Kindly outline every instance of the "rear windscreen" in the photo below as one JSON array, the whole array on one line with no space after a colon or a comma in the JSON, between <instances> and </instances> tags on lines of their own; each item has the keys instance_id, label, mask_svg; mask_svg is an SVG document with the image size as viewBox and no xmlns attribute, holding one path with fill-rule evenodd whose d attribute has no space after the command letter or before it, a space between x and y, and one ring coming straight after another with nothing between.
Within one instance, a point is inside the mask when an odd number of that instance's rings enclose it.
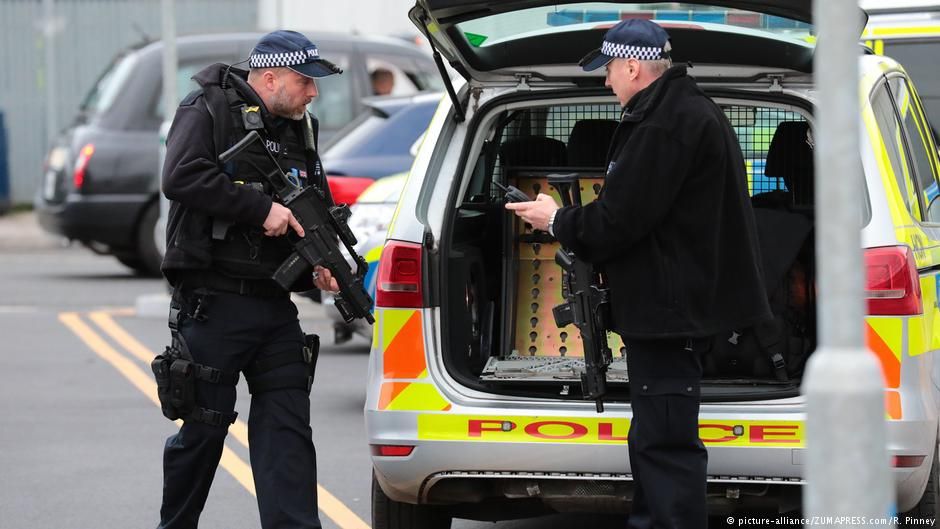
<instances>
[{"instance_id":1,"label":"rear windscreen","mask_svg":"<svg viewBox=\"0 0 940 529\"><path fill-rule=\"evenodd\" d=\"M539 167L604 168L607 158L607 151L622 112L618 104L571 104L511 111L498 126L499 146L494 153L499 162L492 165L493 179L502 182L504 166ZM806 117L794 110L780 107L724 103L720 105L736 133L745 162L749 194L753 196L775 191L787 192L796 205L812 205L814 139Z\"/></svg>"},{"instance_id":2,"label":"rear windscreen","mask_svg":"<svg viewBox=\"0 0 940 529\"><path fill-rule=\"evenodd\" d=\"M87 95L81 107L84 112L90 115L96 114L106 111L113 103L125 81L130 75L137 61L137 57L134 53L119 58L108 67Z\"/></svg>"}]
</instances>

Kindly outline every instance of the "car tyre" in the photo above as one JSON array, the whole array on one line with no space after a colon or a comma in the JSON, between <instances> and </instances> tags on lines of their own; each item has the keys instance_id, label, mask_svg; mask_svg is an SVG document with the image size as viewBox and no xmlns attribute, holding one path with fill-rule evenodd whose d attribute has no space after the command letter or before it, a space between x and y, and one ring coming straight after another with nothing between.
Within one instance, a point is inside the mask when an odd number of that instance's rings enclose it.
<instances>
[{"instance_id":1,"label":"car tyre","mask_svg":"<svg viewBox=\"0 0 940 529\"><path fill-rule=\"evenodd\" d=\"M136 254L115 254L114 257L123 265L129 268L136 273L143 275L147 273L143 263Z\"/></svg>"},{"instance_id":2,"label":"car tyre","mask_svg":"<svg viewBox=\"0 0 940 529\"><path fill-rule=\"evenodd\" d=\"M935 520L938 513L938 506L940 506L940 464L937 452L935 452L926 486L922 498L914 508L904 513L900 517L900 526L908 528L931 527L935 526L928 521L922 524L910 524L904 523L905 518L909 518L925 520Z\"/></svg>"},{"instance_id":3,"label":"car tyre","mask_svg":"<svg viewBox=\"0 0 940 529\"><path fill-rule=\"evenodd\" d=\"M156 201L148 205L142 216L137 228L137 251L139 260L141 263L140 273L153 277L157 277L161 276L160 268L163 258L163 254L157 246L155 230L159 217L160 212L159 207L159 202Z\"/></svg>"},{"instance_id":4,"label":"car tyre","mask_svg":"<svg viewBox=\"0 0 940 529\"><path fill-rule=\"evenodd\" d=\"M387 497L373 474L372 483L372 529L450 529L452 518L440 509L432 506L411 504L394 501Z\"/></svg>"}]
</instances>

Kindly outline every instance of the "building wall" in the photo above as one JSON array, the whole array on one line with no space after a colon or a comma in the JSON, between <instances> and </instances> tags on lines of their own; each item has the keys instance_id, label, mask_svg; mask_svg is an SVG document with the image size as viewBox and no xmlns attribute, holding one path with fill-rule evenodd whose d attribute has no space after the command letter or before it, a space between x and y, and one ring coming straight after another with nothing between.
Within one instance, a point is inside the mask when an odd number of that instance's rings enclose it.
<instances>
[{"instance_id":1,"label":"building wall","mask_svg":"<svg viewBox=\"0 0 940 529\"><path fill-rule=\"evenodd\" d=\"M46 125L46 70L44 62L43 0L0 0L0 63L5 67L0 79L0 110L4 115L8 138L10 193L13 203L29 203L41 179L42 165L48 149ZM52 44L55 56L55 99L52 105L56 114L57 129L62 129L71 123L83 98L117 52L130 45L159 38L161 30L161 0L53 0L54 11ZM256 30L258 26L258 0L176 0L176 30L179 35L228 31Z\"/></svg>"},{"instance_id":2,"label":"building wall","mask_svg":"<svg viewBox=\"0 0 940 529\"><path fill-rule=\"evenodd\" d=\"M259 0L259 27L265 30L278 28L282 29L348 32L377 35L418 35L417 29L407 17L408 10L416 4L415 0L357 0L342 2L331 0Z\"/></svg>"}]
</instances>

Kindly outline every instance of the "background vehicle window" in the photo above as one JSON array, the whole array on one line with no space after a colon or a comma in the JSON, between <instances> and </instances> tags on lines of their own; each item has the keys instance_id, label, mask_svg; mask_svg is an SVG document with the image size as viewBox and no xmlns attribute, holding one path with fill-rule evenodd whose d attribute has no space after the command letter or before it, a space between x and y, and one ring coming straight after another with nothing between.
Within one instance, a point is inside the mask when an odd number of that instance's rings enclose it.
<instances>
[{"instance_id":1,"label":"background vehicle window","mask_svg":"<svg viewBox=\"0 0 940 529\"><path fill-rule=\"evenodd\" d=\"M176 80L176 92L178 101L182 101L188 94L199 87L197 83L191 79L194 75L207 66L216 62L231 63L220 58L212 59L208 58L193 62L182 63L178 65ZM153 114L162 120L166 117L161 87L161 89L155 103L157 105Z\"/></svg>"},{"instance_id":2,"label":"background vehicle window","mask_svg":"<svg viewBox=\"0 0 940 529\"><path fill-rule=\"evenodd\" d=\"M881 84L875 88L871 98L873 112L884 143L885 149L902 196L909 212L917 219L921 219L920 208L911 173L908 168L906 152L902 150L902 141L901 125L895 112L890 96L885 85Z\"/></svg>"},{"instance_id":3,"label":"background vehicle window","mask_svg":"<svg viewBox=\"0 0 940 529\"><path fill-rule=\"evenodd\" d=\"M332 53L328 57L331 62L348 72L342 75L332 75L316 79L319 94L312 102L308 108L319 121L321 129L337 129L349 123L353 117L353 103L352 98L354 94L352 83L352 75L349 71L349 61L348 56Z\"/></svg>"},{"instance_id":4,"label":"background vehicle window","mask_svg":"<svg viewBox=\"0 0 940 529\"><path fill-rule=\"evenodd\" d=\"M370 155L396 155L407 152L411 146L424 132L438 104L432 102L415 104L400 110L387 118L373 112L364 120L330 146L324 155L334 158L349 158Z\"/></svg>"},{"instance_id":5,"label":"background vehicle window","mask_svg":"<svg viewBox=\"0 0 940 529\"><path fill-rule=\"evenodd\" d=\"M391 55L369 55L366 61L367 70L371 81L371 94L376 95L411 95L423 89L423 84L416 71L416 65L405 57L398 57ZM390 75L391 81L385 80Z\"/></svg>"},{"instance_id":6,"label":"background vehicle window","mask_svg":"<svg viewBox=\"0 0 940 529\"><path fill-rule=\"evenodd\" d=\"M81 106L82 110L91 114L96 114L107 110L120 92L125 81L132 72L137 61L137 55L131 54L121 58L111 65L99 79L87 96Z\"/></svg>"},{"instance_id":7,"label":"background vehicle window","mask_svg":"<svg viewBox=\"0 0 940 529\"><path fill-rule=\"evenodd\" d=\"M933 204L940 194L938 186L935 161L931 153L936 153L931 133L921 113L916 96L904 78L894 77L888 80L889 89L893 97L904 131L909 160L921 199L921 207L926 213L921 220L934 223L940 223L940 203Z\"/></svg>"},{"instance_id":8,"label":"background vehicle window","mask_svg":"<svg viewBox=\"0 0 940 529\"><path fill-rule=\"evenodd\" d=\"M910 40L886 40L884 44L884 55L892 57L902 64L917 86L918 92L929 122L935 127L940 121L940 70L937 66L936 51L940 41ZM934 138L938 137L934 131Z\"/></svg>"}]
</instances>

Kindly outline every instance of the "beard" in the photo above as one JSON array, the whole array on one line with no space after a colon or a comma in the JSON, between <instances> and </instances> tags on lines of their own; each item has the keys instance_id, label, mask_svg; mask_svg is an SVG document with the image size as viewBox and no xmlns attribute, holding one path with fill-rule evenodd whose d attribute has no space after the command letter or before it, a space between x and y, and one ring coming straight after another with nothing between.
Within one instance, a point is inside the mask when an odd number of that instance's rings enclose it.
<instances>
[{"instance_id":1,"label":"beard","mask_svg":"<svg viewBox=\"0 0 940 529\"><path fill-rule=\"evenodd\" d=\"M275 115L295 120L303 119L306 111L306 104L294 104L287 94L284 86L280 86L272 98L271 103L271 113Z\"/></svg>"}]
</instances>

